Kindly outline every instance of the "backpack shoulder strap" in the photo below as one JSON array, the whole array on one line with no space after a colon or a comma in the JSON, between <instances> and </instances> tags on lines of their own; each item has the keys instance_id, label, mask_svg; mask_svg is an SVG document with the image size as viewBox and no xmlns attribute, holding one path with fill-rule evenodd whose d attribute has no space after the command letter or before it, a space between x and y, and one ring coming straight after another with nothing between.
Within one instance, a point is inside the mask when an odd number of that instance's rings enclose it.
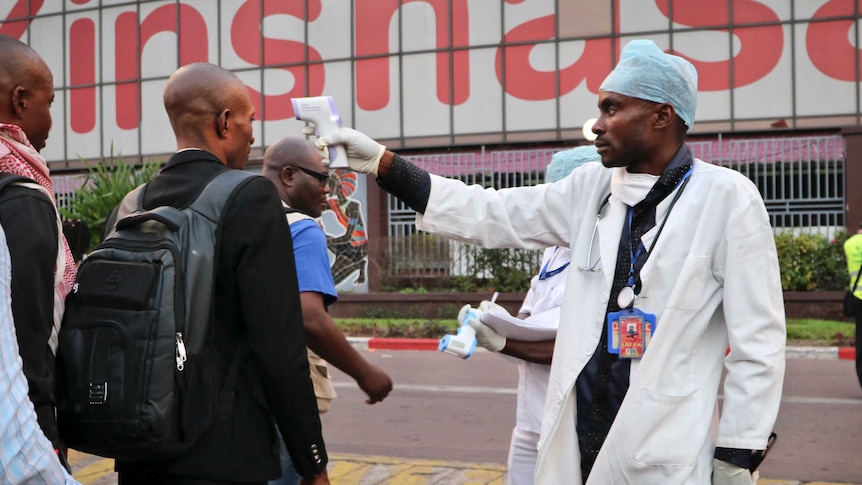
<instances>
[{"instance_id":1,"label":"backpack shoulder strap","mask_svg":"<svg viewBox=\"0 0 862 485\"><path fill-rule=\"evenodd\" d=\"M32 183L37 183L30 178L23 176L14 174L6 173L0 173L0 191L10 184L17 183L25 182Z\"/></svg>"},{"instance_id":2,"label":"backpack shoulder strap","mask_svg":"<svg viewBox=\"0 0 862 485\"><path fill-rule=\"evenodd\" d=\"M131 214L142 212L143 210L142 204L144 192L147 182L134 189L124 196L120 203L117 207L115 213L109 214L106 221L106 225L110 224L110 230L107 226L103 232L103 239L107 239L116 229L117 223Z\"/></svg>"},{"instance_id":3,"label":"backpack shoulder strap","mask_svg":"<svg viewBox=\"0 0 862 485\"><path fill-rule=\"evenodd\" d=\"M210 180L194 202L180 213L186 218L190 218L194 215L201 216L209 221L215 228L211 242L212 246L208 247L206 252L211 252L212 257L207 259L208 265L203 258L195 258L186 261L186 270L188 274L195 274L198 279L198 283L195 288L186 288L186 292L196 292L198 298L194 299L195 309L191 309L189 314L206 315L208 319L199 321L210 326L213 313L215 288L214 279L218 273L219 255L219 244L222 237L224 210L230 203L238 189L259 176L252 173L239 170L230 169L219 174ZM191 341L186 343L187 350L191 353L197 353L206 343L202 341ZM241 358L239 350L233 360ZM233 382L228 382L229 386L233 386ZM202 238L199 242L203 243Z\"/></svg>"},{"instance_id":4,"label":"backpack shoulder strap","mask_svg":"<svg viewBox=\"0 0 862 485\"><path fill-rule=\"evenodd\" d=\"M143 197L147 183L144 183L131 191L124 197L118 209L117 219L121 219L130 214L135 212L139 212L143 210Z\"/></svg>"},{"instance_id":5,"label":"backpack shoulder strap","mask_svg":"<svg viewBox=\"0 0 862 485\"><path fill-rule=\"evenodd\" d=\"M219 174L211 180L193 203L188 207L216 223L220 222L220 215L230 196L242 183L256 176L255 174L241 170L230 169Z\"/></svg>"}]
</instances>

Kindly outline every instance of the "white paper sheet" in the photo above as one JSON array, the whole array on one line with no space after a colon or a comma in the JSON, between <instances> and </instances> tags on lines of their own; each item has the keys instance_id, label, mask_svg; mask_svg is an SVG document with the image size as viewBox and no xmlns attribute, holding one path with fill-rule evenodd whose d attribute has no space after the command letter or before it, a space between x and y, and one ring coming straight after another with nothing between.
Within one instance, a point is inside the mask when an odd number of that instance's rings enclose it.
<instances>
[{"instance_id":1,"label":"white paper sheet","mask_svg":"<svg viewBox=\"0 0 862 485\"><path fill-rule=\"evenodd\" d=\"M480 320L506 338L525 341L541 341L555 339L560 316L560 307L533 315L523 320L500 311L484 312L480 314Z\"/></svg>"}]
</instances>

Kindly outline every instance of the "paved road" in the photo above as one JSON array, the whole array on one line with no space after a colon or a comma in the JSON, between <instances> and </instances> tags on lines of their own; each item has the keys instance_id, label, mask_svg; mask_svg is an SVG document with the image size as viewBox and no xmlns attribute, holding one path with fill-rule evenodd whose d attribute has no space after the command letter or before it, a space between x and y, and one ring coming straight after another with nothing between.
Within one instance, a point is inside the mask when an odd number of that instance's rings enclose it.
<instances>
[{"instance_id":1,"label":"paved road","mask_svg":"<svg viewBox=\"0 0 862 485\"><path fill-rule=\"evenodd\" d=\"M368 406L361 402L361 392L349 383L349 378L335 370L335 379L339 396L331 412L323 417L328 448L337 452L505 464L509 436L514 420L517 368L491 353L479 353L464 361L435 352L377 351L367 357L391 373L395 383L395 392L380 405ZM816 481L862 483L862 390L859 386L852 361L840 360L825 361L788 359L784 396L776 428L779 438L775 448L761 469L762 477L810 482Z\"/></svg>"},{"instance_id":2,"label":"paved road","mask_svg":"<svg viewBox=\"0 0 862 485\"><path fill-rule=\"evenodd\" d=\"M509 436L514 419L517 369L498 356L483 351L464 361L435 352L381 351L363 353L368 359L387 370L395 382L395 391L385 402L372 406L366 405L362 394L344 374L334 371L334 379L339 396L330 412L323 417L327 445L333 457L329 475L335 485L410 484L503 484ZM779 440L774 451L762 467L761 485L793 485L803 482L862 483L862 466L859 455L862 445L862 396L851 361L789 360L783 403L776 428ZM87 485L111 485L117 483L109 461L81 455L73 457L77 476Z\"/></svg>"}]
</instances>

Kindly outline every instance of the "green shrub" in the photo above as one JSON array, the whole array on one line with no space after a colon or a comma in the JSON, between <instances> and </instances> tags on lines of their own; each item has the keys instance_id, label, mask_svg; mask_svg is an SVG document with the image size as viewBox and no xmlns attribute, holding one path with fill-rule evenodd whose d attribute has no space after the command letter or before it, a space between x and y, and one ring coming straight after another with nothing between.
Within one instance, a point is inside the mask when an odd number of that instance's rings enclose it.
<instances>
[{"instance_id":1,"label":"green shrub","mask_svg":"<svg viewBox=\"0 0 862 485\"><path fill-rule=\"evenodd\" d=\"M522 292L529 290L531 277L537 272L535 251L520 249L493 249L477 248L473 255L469 270L474 275L490 274L485 286L499 292Z\"/></svg>"},{"instance_id":2,"label":"green shrub","mask_svg":"<svg viewBox=\"0 0 862 485\"><path fill-rule=\"evenodd\" d=\"M447 286L455 292L470 293L479 291L478 283L476 278L472 276L454 276L449 278L450 282Z\"/></svg>"},{"instance_id":3,"label":"green shrub","mask_svg":"<svg viewBox=\"0 0 862 485\"><path fill-rule=\"evenodd\" d=\"M345 319L337 318L334 323L347 335L394 338L440 338L449 333L453 333L457 328L457 323L452 319L430 320L402 319L381 319L377 320L359 319Z\"/></svg>"},{"instance_id":4,"label":"green shrub","mask_svg":"<svg viewBox=\"0 0 862 485\"><path fill-rule=\"evenodd\" d=\"M781 274L782 290L787 291L816 291L842 290L846 285L846 262L843 250L843 242L846 238L846 233L842 232L837 235L835 241L830 241L825 235L803 233L795 235L790 232L780 232L775 237L775 241Z\"/></svg>"},{"instance_id":5,"label":"green shrub","mask_svg":"<svg viewBox=\"0 0 862 485\"><path fill-rule=\"evenodd\" d=\"M413 287L409 287L401 288L398 292L398 293L407 294L421 294L428 293L427 289L421 286L414 288Z\"/></svg>"},{"instance_id":6,"label":"green shrub","mask_svg":"<svg viewBox=\"0 0 862 485\"><path fill-rule=\"evenodd\" d=\"M837 233L832 241L827 241L821 247L821 251L818 255L818 265L815 270L817 289L826 291L833 290L843 290L847 285L848 277L846 256L844 252L843 246L848 236L846 232L842 230Z\"/></svg>"},{"instance_id":7,"label":"green shrub","mask_svg":"<svg viewBox=\"0 0 862 485\"><path fill-rule=\"evenodd\" d=\"M811 259L814 252L812 241L807 235L796 236L788 232L783 232L776 235L775 240L776 248L778 253L782 287L786 291L806 291L814 289Z\"/></svg>"},{"instance_id":8,"label":"green shrub","mask_svg":"<svg viewBox=\"0 0 862 485\"><path fill-rule=\"evenodd\" d=\"M440 338L451 330L437 321L427 320L420 322L415 322L405 325L387 326L380 336L392 338Z\"/></svg>"},{"instance_id":9,"label":"green shrub","mask_svg":"<svg viewBox=\"0 0 862 485\"><path fill-rule=\"evenodd\" d=\"M88 169L88 173L81 187L74 191L70 200L68 208L61 208L60 212L66 220L78 219L87 224L90 232L90 250L100 242L107 219L111 212L121 201L126 194L139 185L152 179L156 174L161 166L160 162L147 162L139 169L132 165L125 163L119 154L115 159L112 152L109 159L104 159L94 167L86 164Z\"/></svg>"}]
</instances>

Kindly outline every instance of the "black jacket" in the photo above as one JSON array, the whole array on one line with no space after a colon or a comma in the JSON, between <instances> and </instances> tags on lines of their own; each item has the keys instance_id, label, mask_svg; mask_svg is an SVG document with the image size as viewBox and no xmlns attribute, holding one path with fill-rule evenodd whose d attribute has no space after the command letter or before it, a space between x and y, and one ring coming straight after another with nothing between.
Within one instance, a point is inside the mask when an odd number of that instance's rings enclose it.
<instances>
[{"instance_id":1,"label":"black jacket","mask_svg":"<svg viewBox=\"0 0 862 485\"><path fill-rule=\"evenodd\" d=\"M226 372L244 334L248 343L240 368L232 414L229 418L214 425L186 455L170 463L142 465L161 468L172 474L222 481L260 481L280 476L279 448L273 422L275 418L298 472L305 477L324 471L327 461L316 402L309 373L293 252L283 250L292 247L292 240L275 187L267 178L253 177L237 189L225 208L216 242L216 263L213 324L214 346ZM184 209L196 198L210 180L228 168L210 153L199 150L187 150L175 154L146 188L143 204L146 210L165 205ZM140 464L116 463L120 472L133 472Z\"/></svg>"},{"instance_id":2,"label":"black jacket","mask_svg":"<svg viewBox=\"0 0 862 485\"><path fill-rule=\"evenodd\" d=\"M34 405L39 425L56 449L61 447L55 416L54 377L54 356L47 344L53 328L54 278L58 247L58 230L56 210L52 200L44 193L36 189L12 185L7 185L0 195L0 222L6 234L11 260L12 279L11 283L12 311L24 373L29 387L29 396Z\"/></svg>"}]
</instances>

